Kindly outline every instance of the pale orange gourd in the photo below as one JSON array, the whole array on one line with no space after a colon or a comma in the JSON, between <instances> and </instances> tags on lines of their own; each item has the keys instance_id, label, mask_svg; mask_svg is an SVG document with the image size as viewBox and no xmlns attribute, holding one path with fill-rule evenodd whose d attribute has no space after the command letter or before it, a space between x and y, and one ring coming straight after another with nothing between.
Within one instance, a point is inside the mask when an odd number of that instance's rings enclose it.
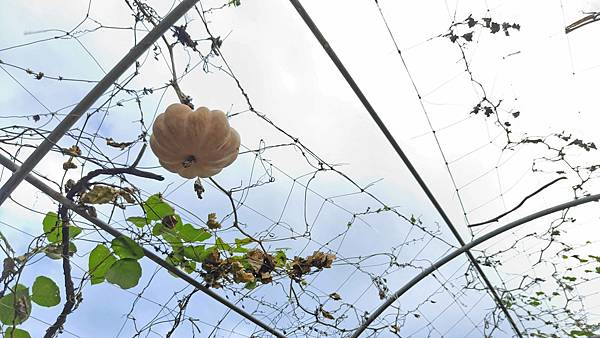
<instances>
[{"instance_id":1,"label":"pale orange gourd","mask_svg":"<svg viewBox=\"0 0 600 338\"><path fill-rule=\"evenodd\" d=\"M185 104L172 104L161 114L156 119L153 125L153 133L150 139L150 145L153 152L157 157L164 168L185 178L204 177L209 177L218 173L225 167L234 162L237 157L240 144L240 135L229 125L226 114L218 110L210 110L205 107L200 107L194 111Z\"/></svg>"}]
</instances>

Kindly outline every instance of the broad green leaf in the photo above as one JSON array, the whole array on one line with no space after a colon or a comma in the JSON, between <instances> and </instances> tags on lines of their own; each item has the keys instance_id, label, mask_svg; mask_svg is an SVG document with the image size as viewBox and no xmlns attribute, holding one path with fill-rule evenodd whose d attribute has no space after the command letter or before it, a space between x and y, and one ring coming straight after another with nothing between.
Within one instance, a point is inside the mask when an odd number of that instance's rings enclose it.
<instances>
[{"instance_id":1,"label":"broad green leaf","mask_svg":"<svg viewBox=\"0 0 600 338\"><path fill-rule=\"evenodd\" d=\"M119 236L121 237L114 238L111 243L111 247L114 253L121 258L126 258L139 259L143 257L144 253L142 247L132 239L126 236Z\"/></svg>"},{"instance_id":2,"label":"broad green leaf","mask_svg":"<svg viewBox=\"0 0 600 338\"><path fill-rule=\"evenodd\" d=\"M5 331L4 338L31 338L31 336L27 331L20 329L12 327L10 327Z\"/></svg>"},{"instance_id":3,"label":"broad green leaf","mask_svg":"<svg viewBox=\"0 0 600 338\"><path fill-rule=\"evenodd\" d=\"M203 245L200 245L196 246L188 246L184 247L183 253L185 257L194 261L202 263L204 260L212 250L205 250L205 246Z\"/></svg>"},{"instance_id":4,"label":"broad green leaf","mask_svg":"<svg viewBox=\"0 0 600 338\"><path fill-rule=\"evenodd\" d=\"M143 208L146 213L148 220L154 220L158 221L163 219L165 216L174 215L174 210L170 205L163 201L159 194L156 194L149 197L144 203Z\"/></svg>"},{"instance_id":5,"label":"broad green leaf","mask_svg":"<svg viewBox=\"0 0 600 338\"><path fill-rule=\"evenodd\" d=\"M43 221L43 228L45 233L52 231L52 229L58 226L59 225L58 220L58 215L54 212L48 212L44 218Z\"/></svg>"},{"instance_id":6,"label":"broad green leaf","mask_svg":"<svg viewBox=\"0 0 600 338\"><path fill-rule=\"evenodd\" d=\"M253 282L249 282L245 284L245 288L249 290L253 290L257 286L257 282L255 281L251 281Z\"/></svg>"},{"instance_id":7,"label":"broad green leaf","mask_svg":"<svg viewBox=\"0 0 600 338\"><path fill-rule=\"evenodd\" d=\"M253 242L253 240L249 238L237 239L236 237L235 242L236 246L240 247L243 246L244 246Z\"/></svg>"},{"instance_id":8,"label":"broad green leaf","mask_svg":"<svg viewBox=\"0 0 600 338\"><path fill-rule=\"evenodd\" d=\"M177 268L180 266L181 262L181 257L179 256L168 255L165 261L172 266ZM176 278L178 278L180 277L176 274L170 271L168 271L170 275L171 275Z\"/></svg>"},{"instance_id":9,"label":"broad green leaf","mask_svg":"<svg viewBox=\"0 0 600 338\"><path fill-rule=\"evenodd\" d=\"M180 265L185 272L189 274L193 273L196 269L196 262L188 260L187 260L181 264Z\"/></svg>"},{"instance_id":10,"label":"broad green leaf","mask_svg":"<svg viewBox=\"0 0 600 338\"><path fill-rule=\"evenodd\" d=\"M31 299L29 295L29 289L23 285L17 284L14 289L13 292L0 298L0 321L6 325L19 325L29 318L31 311Z\"/></svg>"},{"instance_id":11,"label":"broad green leaf","mask_svg":"<svg viewBox=\"0 0 600 338\"><path fill-rule=\"evenodd\" d=\"M132 223L136 226L141 228L150 223L150 220L146 219L148 218L137 216L131 216L133 217L128 217L127 220L128 221Z\"/></svg>"},{"instance_id":12,"label":"broad green leaf","mask_svg":"<svg viewBox=\"0 0 600 338\"><path fill-rule=\"evenodd\" d=\"M123 289L128 289L136 286L141 278L142 273L142 269L140 265L137 260L129 258L125 258L117 261L110 267L106 274L106 280L111 283L119 286Z\"/></svg>"},{"instance_id":13,"label":"broad green leaf","mask_svg":"<svg viewBox=\"0 0 600 338\"><path fill-rule=\"evenodd\" d=\"M235 253L245 253L249 252L249 249L242 247L236 246L238 247L232 248L230 252Z\"/></svg>"},{"instance_id":14,"label":"broad green leaf","mask_svg":"<svg viewBox=\"0 0 600 338\"><path fill-rule=\"evenodd\" d=\"M159 236L162 235L165 231L170 230L161 223L157 223L153 226L152 230L152 234L155 236Z\"/></svg>"},{"instance_id":15,"label":"broad green leaf","mask_svg":"<svg viewBox=\"0 0 600 338\"><path fill-rule=\"evenodd\" d=\"M171 253L173 254L169 254L165 260L165 261L171 265L175 266L179 266L183 259L184 259L181 255L175 254Z\"/></svg>"},{"instance_id":16,"label":"broad green leaf","mask_svg":"<svg viewBox=\"0 0 600 338\"><path fill-rule=\"evenodd\" d=\"M48 212L43 220L43 230L47 238L50 243L57 243L62 241L62 225L59 220L58 215L54 212ZM81 233L81 229L78 227L73 225L69 225L69 237L70 239L74 238Z\"/></svg>"},{"instance_id":17,"label":"broad green leaf","mask_svg":"<svg viewBox=\"0 0 600 338\"><path fill-rule=\"evenodd\" d=\"M287 258L285 252L282 250L278 250L274 256L275 265L278 267L284 267L286 263Z\"/></svg>"},{"instance_id":18,"label":"broad green leaf","mask_svg":"<svg viewBox=\"0 0 600 338\"><path fill-rule=\"evenodd\" d=\"M194 272L196 268L196 262L189 260L185 259L181 254L171 254L166 258L166 262L173 266L183 270L187 273L190 274ZM180 276L170 271L168 272L173 276L177 278Z\"/></svg>"},{"instance_id":19,"label":"broad green leaf","mask_svg":"<svg viewBox=\"0 0 600 338\"><path fill-rule=\"evenodd\" d=\"M55 212L48 212L43 220L43 230L47 237L50 242L53 243L61 241L61 236L59 236L60 227L61 227L58 216Z\"/></svg>"},{"instance_id":20,"label":"broad green leaf","mask_svg":"<svg viewBox=\"0 0 600 338\"><path fill-rule=\"evenodd\" d=\"M184 224L176 227L176 231L180 234L181 238L186 242L202 242L210 238L212 235L208 232L202 229L198 229L194 228L192 224Z\"/></svg>"},{"instance_id":21,"label":"broad green leaf","mask_svg":"<svg viewBox=\"0 0 600 338\"><path fill-rule=\"evenodd\" d=\"M110 251L107 247L99 243L91 252L89 256L89 271L92 285L102 283L108 270L117 260L117 259Z\"/></svg>"},{"instance_id":22,"label":"broad green leaf","mask_svg":"<svg viewBox=\"0 0 600 338\"><path fill-rule=\"evenodd\" d=\"M230 245L226 243L219 237L217 237L215 242L215 246L220 250L231 252L232 249Z\"/></svg>"},{"instance_id":23,"label":"broad green leaf","mask_svg":"<svg viewBox=\"0 0 600 338\"><path fill-rule=\"evenodd\" d=\"M31 300L37 304L41 306L48 307L57 306L60 302L60 291L58 287L55 282L51 279L47 277L43 276L38 276L35 281L32 287L32 291Z\"/></svg>"},{"instance_id":24,"label":"broad green leaf","mask_svg":"<svg viewBox=\"0 0 600 338\"><path fill-rule=\"evenodd\" d=\"M581 330L572 330L569 335L572 337L590 337L594 336L594 333L592 332Z\"/></svg>"}]
</instances>

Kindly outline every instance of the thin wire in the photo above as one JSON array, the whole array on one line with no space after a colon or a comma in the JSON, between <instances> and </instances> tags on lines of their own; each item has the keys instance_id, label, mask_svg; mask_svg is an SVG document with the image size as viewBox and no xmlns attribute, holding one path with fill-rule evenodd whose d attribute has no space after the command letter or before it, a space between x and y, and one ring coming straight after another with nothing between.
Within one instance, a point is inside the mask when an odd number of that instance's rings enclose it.
<instances>
[{"instance_id":1,"label":"thin wire","mask_svg":"<svg viewBox=\"0 0 600 338\"><path fill-rule=\"evenodd\" d=\"M298 0L289 0L292 4L321 45L355 93L363 105L409 170L438 212L462 247L466 244L445 212L408 158L404 153L401 148L353 79L322 34ZM490 281L485 274L474 256L467 249L466 253L497 304L502 310L509 321L515 332L520 338L523 338L514 320ZM401 55L399 48L398 51Z\"/></svg>"}]
</instances>

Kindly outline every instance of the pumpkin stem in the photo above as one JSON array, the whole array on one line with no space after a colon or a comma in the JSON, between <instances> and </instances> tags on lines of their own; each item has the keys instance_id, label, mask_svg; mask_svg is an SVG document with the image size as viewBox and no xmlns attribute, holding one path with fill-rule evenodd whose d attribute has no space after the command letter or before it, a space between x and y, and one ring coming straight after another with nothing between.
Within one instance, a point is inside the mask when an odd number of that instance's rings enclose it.
<instances>
[{"instance_id":1,"label":"pumpkin stem","mask_svg":"<svg viewBox=\"0 0 600 338\"><path fill-rule=\"evenodd\" d=\"M194 163L196 162L196 158L192 155L189 155L182 163L183 167L186 168L190 167Z\"/></svg>"}]
</instances>

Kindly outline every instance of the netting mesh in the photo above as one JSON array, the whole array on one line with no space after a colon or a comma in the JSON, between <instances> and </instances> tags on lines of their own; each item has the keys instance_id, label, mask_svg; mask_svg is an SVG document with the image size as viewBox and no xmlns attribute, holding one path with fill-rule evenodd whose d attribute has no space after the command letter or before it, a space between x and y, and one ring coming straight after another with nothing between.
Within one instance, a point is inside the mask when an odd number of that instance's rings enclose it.
<instances>
[{"instance_id":1,"label":"netting mesh","mask_svg":"<svg viewBox=\"0 0 600 338\"><path fill-rule=\"evenodd\" d=\"M164 176L164 182L127 174L94 176L87 187L109 187L119 192L110 203L85 206L99 218L188 273L269 326L289 337L350 336L386 298L431 264L460 246L322 51L287 2L274 4L201 1L115 83L36 167L33 173L62 194L93 170L130 167ZM591 25L566 35L563 28L580 17L585 3L551 3L545 12L517 1L440 1L426 6L380 1L349 4L307 2L307 8L442 205L466 241L541 208L596 192L598 163L593 128L593 78L598 51L589 46L599 29ZM582 336L596 331L598 298L594 285L599 271L594 208L585 206L552 215L493 238L473 252L521 333L516 333L471 262L463 255L431 274L378 317L367 329L365 336L435 337L442 336ZM0 145L1 152L20 164L108 70L177 4L154 1L91 2L61 5L62 15L54 15L57 4L7 4L0 24L1 116ZM271 335L146 259L141 260L143 275L135 288L123 289L111 282L92 286L89 257L98 244L109 246L113 238L74 213L68 220L82 231L72 242L78 247L70 260L77 301L60 333L65 337L251 337ZM243 140L237 161L212 179L188 180L162 169L150 150L144 150L157 115L173 102L223 109ZM1 208L2 255L17 264L2 274L3 296L14 292L16 283L31 286L38 275L51 276L65 293L59 252L41 225L50 212L60 213L59 204L24 182ZM209 235L205 240L177 242L164 235L165 218L137 225L130 217L147 217L152 197L171 207L184 223ZM61 310L35 306L23 325L33 336L42 336ZM265 276L247 262L259 251L275 260ZM177 255L182 246L207 253L202 258ZM256 275L245 280L236 274L235 260ZM1 178L4 183L11 173L3 169ZM341 5L348 14L335 14Z\"/></svg>"}]
</instances>

